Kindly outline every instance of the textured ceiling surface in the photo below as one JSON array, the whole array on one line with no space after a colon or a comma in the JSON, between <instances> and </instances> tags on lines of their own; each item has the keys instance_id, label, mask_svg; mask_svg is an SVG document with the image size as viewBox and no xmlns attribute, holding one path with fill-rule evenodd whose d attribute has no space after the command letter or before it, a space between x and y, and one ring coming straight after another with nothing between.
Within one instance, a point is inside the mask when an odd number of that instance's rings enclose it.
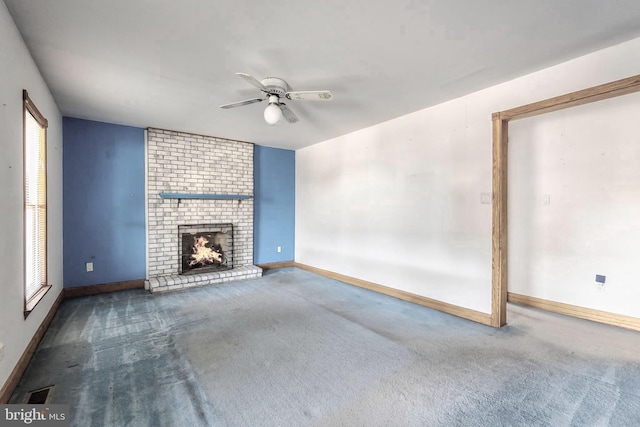
<instances>
[{"instance_id":1,"label":"textured ceiling surface","mask_svg":"<svg viewBox=\"0 0 640 427\"><path fill-rule=\"evenodd\" d=\"M293 150L372 125L640 36L640 3L636 0L491 0L482 2L466 0L330 0L315 2L292 0L214 2L202 0L4 0L64 116L142 127L155 127L211 135ZM237 72L249 73L260 79L271 75L285 79L292 90L332 90L333 102L288 101L288 105L301 119L295 125L284 121L272 127L263 120L264 102L227 110L220 109L219 105L261 96L258 90L233 74Z\"/></svg>"}]
</instances>

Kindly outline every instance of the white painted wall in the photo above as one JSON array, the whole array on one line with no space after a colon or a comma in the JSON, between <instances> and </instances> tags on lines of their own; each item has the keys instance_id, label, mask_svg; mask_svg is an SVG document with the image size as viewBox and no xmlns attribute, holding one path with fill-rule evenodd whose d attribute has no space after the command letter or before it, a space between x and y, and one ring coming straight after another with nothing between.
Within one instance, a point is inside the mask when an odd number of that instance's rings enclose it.
<instances>
[{"instance_id":1,"label":"white painted wall","mask_svg":"<svg viewBox=\"0 0 640 427\"><path fill-rule=\"evenodd\" d=\"M34 334L62 289L62 120L60 112L30 55L4 3L0 1L0 198L0 316L0 342L4 347L4 355L0 361L0 388L4 384ZM48 179L49 281L53 287L26 320L23 315L23 142L22 89L27 89L31 98L41 112L48 120Z\"/></svg>"},{"instance_id":2,"label":"white painted wall","mask_svg":"<svg viewBox=\"0 0 640 427\"><path fill-rule=\"evenodd\" d=\"M510 291L542 298L636 317L640 315L640 93L514 122L510 125L509 218L509 261ZM605 286L596 285L595 274L606 275Z\"/></svg>"},{"instance_id":3,"label":"white painted wall","mask_svg":"<svg viewBox=\"0 0 640 427\"><path fill-rule=\"evenodd\" d=\"M640 38L426 109L356 132L296 151L296 261L487 313L490 309L491 271L491 205L481 203L481 194L491 192L491 113L640 73ZM630 310L625 298L639 295L628 286L638 275L630 265L628 256L624 261L596 264L592 252L583 265L594 265L588 272L578 269L583 278L567 279L564 261L549 263L544 282L530 277L522 289L523 276L540 267L540 260L563 260L571 258L575 245L568 245L560 258L541 254L549 248L521 236L511 244L527 253L525 272L511 276L510 290L572 303L579 302L610 311L640 316L638 309ZM563 171L546 169L532 162L529 168L519 164L543 156L544 145L528 144L528 152L509 157L515 187L520 182L559 182L555 174L574 173L571 162ZM611 294L610 302L603 306L599 298L568 299L574 291L548 292L540 290L573 285L581 289L593 283L595 273L607 275L608 283L625 283L625 290L615 295L608 288L597 297ZM553 236L569 214L554 201L571 201L571 189L555 185L551 193L556 216L556 227L546 233ZM640 202L632 197L633 187L630 183L615 209L618 221L630 221ZM640 240L636 230L632 241L619 244L617 239L608 239L607 258L611 260L634 248L636 255ZM592 227L599 220L597 216L583 221L574 237L595 246ZM602 143L602 135L585 131L576 136L587 149L597 152ZM515 210L510 225L515 236L525 234L530 222L544 222L537 217L521 223ZM637 161L637 148L633 152L629 137L635 130L623 123L626 142L621 150L629 150ZM602 196L602 189L581 189L586 200ZM542 139L551 138L558 127L538 127ZM597 114L614 114L605 103L593 106ZM618 176L616 182L638 177L637 172L629 171ZM614 229L609 227L598 231L602 237ZM620 188L607 184L608 195ZM578 120L582 128L593 123Z\"/></svg>"}]
</instances>

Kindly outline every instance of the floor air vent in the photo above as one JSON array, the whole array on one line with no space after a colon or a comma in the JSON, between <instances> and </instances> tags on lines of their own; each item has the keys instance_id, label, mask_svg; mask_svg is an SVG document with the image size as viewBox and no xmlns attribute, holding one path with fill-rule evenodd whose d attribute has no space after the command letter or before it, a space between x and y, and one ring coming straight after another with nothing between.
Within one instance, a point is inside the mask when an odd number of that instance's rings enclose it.
<instances>
[{"instance_id":1,"label":"floor air vent","mask_svg":"<svg viewBox=\"0 0 640 427\"><path fill-rule=\"evenodd\" d=\"M51 391L52 391L54 386L48 386L43 388L28 392L27 397L26 403L31 404L45 404L49 403L49 399Z\"/></svg>"}]
</instances>

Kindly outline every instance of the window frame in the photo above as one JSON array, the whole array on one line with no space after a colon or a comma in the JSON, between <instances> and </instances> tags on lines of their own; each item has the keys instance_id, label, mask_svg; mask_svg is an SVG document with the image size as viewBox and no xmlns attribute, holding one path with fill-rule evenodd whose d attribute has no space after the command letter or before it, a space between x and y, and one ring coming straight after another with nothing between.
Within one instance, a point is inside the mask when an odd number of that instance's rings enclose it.
<instances>
[{"instance_id":1,"label":"window frame","mask_svg":"<svg viewBox=\"0 0 640 427\"><path fill-rule=\"evenodd\" d=\"M43 116L30 98L27 91L23 89L23 246L23 286L24 316L25 320L52 286L48 283L48 228L47 187L47 136L48 120ZM44 247L44 255L43 259L44 267L44 280L39 289L29 296L27 294L27 283L28 279L27 274L28 269L27 266L31 261L31 255L27 249L27 241L33 239L28 235L27 220L28 212L27 187L27 158L28 152L27 129L28 114L38 123L44 133L43 149L40 158L44 164L44 175L42 178L44 182L44 200L38 199L38 206L44 206L44 242L40 242Z\"/></svg>"}]
</instances>

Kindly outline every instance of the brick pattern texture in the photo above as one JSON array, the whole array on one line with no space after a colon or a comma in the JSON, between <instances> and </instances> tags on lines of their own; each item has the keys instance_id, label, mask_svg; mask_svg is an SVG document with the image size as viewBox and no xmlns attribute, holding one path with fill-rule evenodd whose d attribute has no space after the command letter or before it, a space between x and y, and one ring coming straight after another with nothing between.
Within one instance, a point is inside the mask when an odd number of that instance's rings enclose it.
<instances>
[{"instance_id":1,"label":"brick pattern texture","mask_svg":"<svg viewBox=\"0 0 640 427\"><path fill-rule=\"evenodd\" d=\"M165 130L150 128L147 135L148 143L148 247L149 255L148 262L149 278L174 276L180 271L180 239L178 231L178 225L199 224L230 223L234 224L234 268L253 265L253 198L243 200L177 199L162 199L158 193L234 194L253 195L253 145L248 143Z\"/></svg>"}]
</instances>

